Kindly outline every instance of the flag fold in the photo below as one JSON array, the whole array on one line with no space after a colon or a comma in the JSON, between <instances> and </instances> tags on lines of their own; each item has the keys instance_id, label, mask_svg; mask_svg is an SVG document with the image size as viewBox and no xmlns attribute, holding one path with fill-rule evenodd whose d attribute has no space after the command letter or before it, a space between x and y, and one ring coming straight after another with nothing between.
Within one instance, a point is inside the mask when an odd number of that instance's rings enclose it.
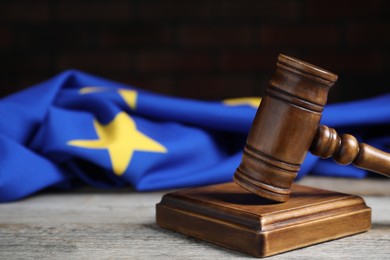
<instances>
[{"instance_id":1,"label":"flag fold","mask_svg":"<svg viewBox=\"0 0 390 260\"><path fill-rule=\"evenodd\" d=\"M132 86L125 85L75 70L70 70L62 73L44 82L0 100L0 202L10 201L22 198L48 187L71 188L83 184L104 188L130 185L141 191L203 185L231 181L235 170L240 162L243 147L261 98L243 98L221 101L203 101L171 97L148 92ZM322 123L335 128L341 133L346 132L354 134L359 140L371 144L380 149L388 150L390 143L389 129L390 117L390 95L385 95L380 97L326 106L323 114ZM308 153L299 173L299 178L309 173L327 176L344 176L361 178L367 175L366 171L349 166L342 168L330 160L320 160Z\"/></svg>"}]
</instances>

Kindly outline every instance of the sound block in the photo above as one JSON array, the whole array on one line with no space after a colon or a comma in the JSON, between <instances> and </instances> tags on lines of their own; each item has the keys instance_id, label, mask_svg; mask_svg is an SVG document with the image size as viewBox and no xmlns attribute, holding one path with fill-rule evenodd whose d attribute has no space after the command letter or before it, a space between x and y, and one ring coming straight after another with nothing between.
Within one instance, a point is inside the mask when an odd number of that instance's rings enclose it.
<instances>
[{"instance_id":1,"label":"sound block","mask_svg":"<svg viewBox=\"0 0 390 260\"><path fill-rule=\"evenodd\" d=\"M366 231L371 227L371 209L367 207L363 199L357 196L298 185L293 185L290 199L284 203L276 203L258 196L245 190L232 182L230 183L186 189L164 195L160 203L156 204L156 222L161 227L178 232L256 257L264 257Z\"/></svg>"}]
</instances>

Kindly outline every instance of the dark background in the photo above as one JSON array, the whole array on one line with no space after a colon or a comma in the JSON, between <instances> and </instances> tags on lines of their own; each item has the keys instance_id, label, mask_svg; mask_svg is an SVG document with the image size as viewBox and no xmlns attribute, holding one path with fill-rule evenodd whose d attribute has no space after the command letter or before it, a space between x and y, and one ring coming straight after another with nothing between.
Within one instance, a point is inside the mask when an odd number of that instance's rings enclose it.
<instances>
[{"instance_id":1,"label":"dark background","mask_svg":"<svg viewBox=\"0 0 390 260\"><path fill-rule=\"evenodd\" d=\"M266 84L274 70L277 54L282 53L299 58L329 70L339 75L339 81L331 92L329 103L369 97L387 93L390 85L390 7L390 1L381 0L357 1L328 0L324 1L294 0L185 1L151 0L127 1L120 0L104 1L71 1L67 0L47 1L2 1L0 4L0 95L4 96L49 78L66 69L75 68L114 80L161 93L182 97L205 99L219 99L244 96L263 95Z\"/></svg>"}]
</instances>

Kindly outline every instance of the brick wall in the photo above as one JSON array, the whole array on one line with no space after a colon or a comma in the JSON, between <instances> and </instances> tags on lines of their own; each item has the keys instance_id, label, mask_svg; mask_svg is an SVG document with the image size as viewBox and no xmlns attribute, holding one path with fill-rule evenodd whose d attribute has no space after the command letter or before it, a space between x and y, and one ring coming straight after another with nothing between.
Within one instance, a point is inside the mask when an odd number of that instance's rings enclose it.
<instances>
[{"instance_id":1,"label":"brick wall","mask_svg":"<svg viewBox=\"0 0 390 260\"><path fill-rule=\"evenodd\" d=\"M389 92L390 82L388 75L390 71L390 2L383 0L357 1L348 0L328 1L300 0L229 0L225 1L183 0L91 1L57 0L16 1L4 0L0 2L0 94L3 96L44 80L65 69L74 68L154 91L177 96L204 99L216 99L263 94L265 85L273 72L277 55L283 53L305 60L339 74L339 84L331 91L330 102L342 101L373 96Z\"/></svg>"}]
</instances>

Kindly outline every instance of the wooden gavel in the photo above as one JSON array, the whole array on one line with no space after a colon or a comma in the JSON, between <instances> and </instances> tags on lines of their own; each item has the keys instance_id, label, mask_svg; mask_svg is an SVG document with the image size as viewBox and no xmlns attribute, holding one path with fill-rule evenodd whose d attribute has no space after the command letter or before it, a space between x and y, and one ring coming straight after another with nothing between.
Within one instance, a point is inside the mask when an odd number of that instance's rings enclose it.
<instances>
[{"instance_id":1,"label":"wooden gavel","mask_svg":"<svg viewBox=\"0 0 390 260\"><path fill-rule=\"evenodd\" d=\"M390 177L390 154L386 153L364 143L360 143L351 135L345 134L340 137L334 129L319 124L324 106L327 100L329 90L337 80L338 76L332 73L302 61L283 55L279 55L276 70L269 83L266 94L259 107L248 136L241 162L234 175L234 181L242 187L258 195L275 201L284 202L289 199L292 184L308 151L315 155L325 158L333 157L336 162L342 164L353 164L358 167L382 174Z\"/></svg>"}]
</instances>

